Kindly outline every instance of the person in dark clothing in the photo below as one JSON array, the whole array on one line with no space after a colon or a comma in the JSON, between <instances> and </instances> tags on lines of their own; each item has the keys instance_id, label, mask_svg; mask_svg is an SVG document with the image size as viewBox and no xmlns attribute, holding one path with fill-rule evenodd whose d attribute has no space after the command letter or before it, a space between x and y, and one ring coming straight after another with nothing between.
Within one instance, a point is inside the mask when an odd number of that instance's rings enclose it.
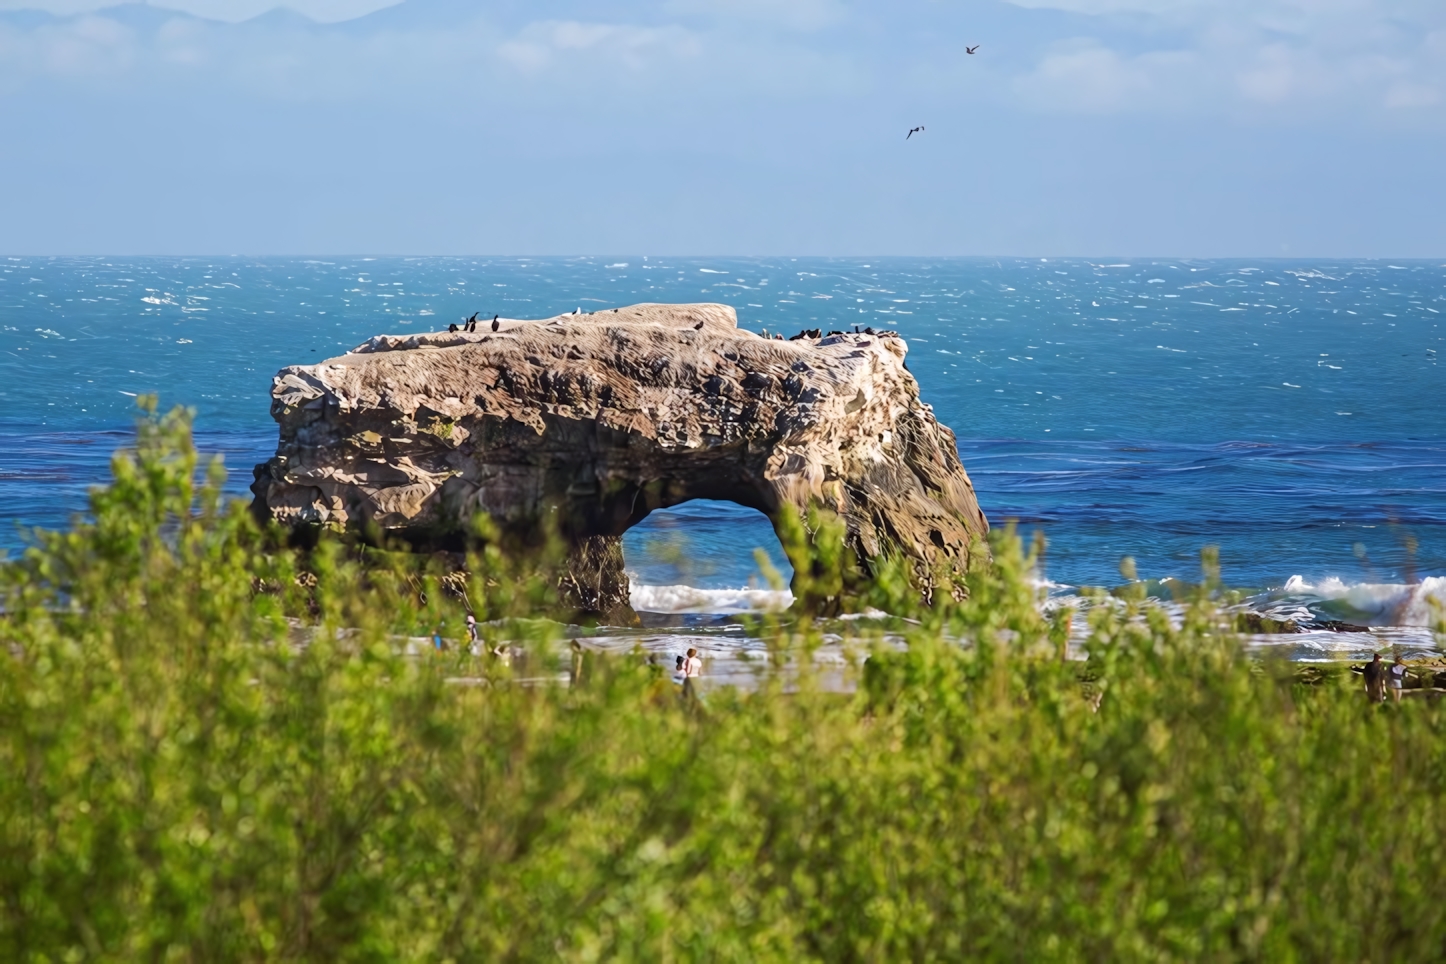
<instances>
[{"instance_id":1,"label":"person in dark clothing","mask_svg":"<svg viewBox=\"0 0 1446 964\"><path fill-rule=\"evenodd\" d=\"M1383 700L1386 667L1382 662L1380 653L1376 653L1372 661L1363 667L1363 673L1368 701L1372 703L1379 703Z\"/></svg>"}]
</instances>

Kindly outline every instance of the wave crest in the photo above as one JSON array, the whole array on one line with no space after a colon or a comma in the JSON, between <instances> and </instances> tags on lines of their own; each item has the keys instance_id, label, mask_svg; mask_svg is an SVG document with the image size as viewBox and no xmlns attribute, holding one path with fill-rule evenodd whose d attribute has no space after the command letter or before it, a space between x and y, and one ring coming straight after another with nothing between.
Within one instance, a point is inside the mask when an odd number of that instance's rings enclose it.
<instances>
[{"instance_id":1,"label":"wave crest","mask_svg":"<svg viewBox=\"0 0 1446 964\"><path fill-rule=\"evenodd\" d=\"M1310 599L1312 608L1370 624L1427 627L1436 625L1446 617L1446 577L1429 577L1418 583L1404 584L1347 583L1337 577L1329 577L1314 583L1307 582L1302 576L1292 575L1283 588L1285 594Z\"/></svg>"},{"instance_id":2,"label":"wave crest","mask_svg":"<svg viewBox=\"0 0 1446 964\"><path fill-rule=\"evenodd\" d=\"M792 604L794 598L790 590L736 589L702 589L685 585L654 586L630 583L630 603L634 610L657 613L726 615L754 612L774 612L783 610Z\"/></svg>"}]
</instances>

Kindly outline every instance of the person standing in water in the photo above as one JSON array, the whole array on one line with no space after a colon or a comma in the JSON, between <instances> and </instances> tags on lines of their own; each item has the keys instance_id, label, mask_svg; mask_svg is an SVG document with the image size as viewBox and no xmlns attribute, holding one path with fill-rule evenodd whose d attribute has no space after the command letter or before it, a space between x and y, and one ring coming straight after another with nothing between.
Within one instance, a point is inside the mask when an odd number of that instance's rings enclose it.
<instances>
[{"instance_id":1,"label":"person standing in water","mask_svg":"<svg viewBox=\"0 0 1446 964\"><path fill-rule=\"evenodd\" d=\"M700 678L703 664L696 648L688 648L687 655L682 661L683 683L683 697L691 699L697 697L696 680Z\"/></svg>"},{"instance_id":2,"label":"person standing in water","mask_svg":"<svg viewBox=\"0 0 1446 964\"><path fill-rule=\"evenodd\" d=\"M1385 672L1393 702L1399 703L1403 697L1404 680L1407 674L1407 668L1401 656L1397 653L1392 665Z\"/></svg>"},{"instance_id":3,"label":"person standing in water","mask_svg":"<svg viewBox=\"0 0 1446 964\"><path fill-rule=\"evenodd\" d=\"M1363 673L1368 702L1375 703L1380 703L1384 699L1383 687L1386 667L1382 664L1380 653L1375 653L1372 661L1363 667Z\"/></svg>"}]
</instances>

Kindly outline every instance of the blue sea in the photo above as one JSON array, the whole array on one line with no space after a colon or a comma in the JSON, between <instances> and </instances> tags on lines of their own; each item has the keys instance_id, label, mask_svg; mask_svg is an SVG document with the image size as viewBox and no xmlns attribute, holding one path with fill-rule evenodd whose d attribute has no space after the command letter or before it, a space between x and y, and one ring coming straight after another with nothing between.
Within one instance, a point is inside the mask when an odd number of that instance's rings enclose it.
<instances>
[{"instance_id":1,"label":"blue sea","mask_svg":"<svg viewBox=\"0 0 1446 964\"><path fill-rule=\"evenodd\" d=\"M1446 313L1446 264L1405 261L699 258L625 256L609 258L0 258L0 496L13 524L0 531L0 543L13 551L25 545L25 526L59 527L86 508L87 489L107 479L109 454L127 441L138 393L196 408L199 445L224 455L238 498L277 440L268 412L270 377L285 364L320 362L378 333L437 329L474 312L524 318L646 301L714 301L733 305L744 327L789 335L803 328L889 327L904 335L923 398L958 436L960 454L990 521L1048 538L1041 576L1056 594L1121 583L1120 558L1133 556L1141 578L1198 580L1200 548L1218 545L1226 582L1253 595L1262 606L1387 627L1428 625L1434 599L1446 598ZM770 527L758 513L726 504L697 502L655 514L625 537L636 600L662 610L730 612L765 605L771 591L752 554L760 547L788 574Z\"/></svg>"}]
</instances>

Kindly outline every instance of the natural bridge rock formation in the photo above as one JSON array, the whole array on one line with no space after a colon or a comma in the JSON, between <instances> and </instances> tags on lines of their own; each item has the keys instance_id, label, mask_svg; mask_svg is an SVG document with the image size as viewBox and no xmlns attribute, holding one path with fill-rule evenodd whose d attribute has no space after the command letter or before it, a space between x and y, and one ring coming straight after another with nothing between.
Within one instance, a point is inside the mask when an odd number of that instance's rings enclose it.
<instances>
[{"instance_id":1,"label":"natural bridge rock formation","mask_svg":"<svg viewBox=\"0 0 1446 964\"><path fill-rule=\"evenodd\" d=\"M919 591L932 594L936 574L967 568L970 546L988 530L949 429L937 423L905 367L906 343L891 333L836 334L781 342L738 329L734 309L717 304L643 305L535 321L504 320L497 331L378 336L339 358L284 369L274 378L272 413L281 426L277 456L256 468L255 509L286 524L376 528L430 548L460 549L474 513L490 514L499 537L515 549L537 546L555 532L571 550L559 582L564 607L596 619L633 620L619 537L653 510L698 498L728 500L760 510L780 525L781 514L819 507L843 520L850 555L839 597L800 601L825 612L847 607L874 559L893 552L911 561Z\"/></svg>"}]
</instances>

